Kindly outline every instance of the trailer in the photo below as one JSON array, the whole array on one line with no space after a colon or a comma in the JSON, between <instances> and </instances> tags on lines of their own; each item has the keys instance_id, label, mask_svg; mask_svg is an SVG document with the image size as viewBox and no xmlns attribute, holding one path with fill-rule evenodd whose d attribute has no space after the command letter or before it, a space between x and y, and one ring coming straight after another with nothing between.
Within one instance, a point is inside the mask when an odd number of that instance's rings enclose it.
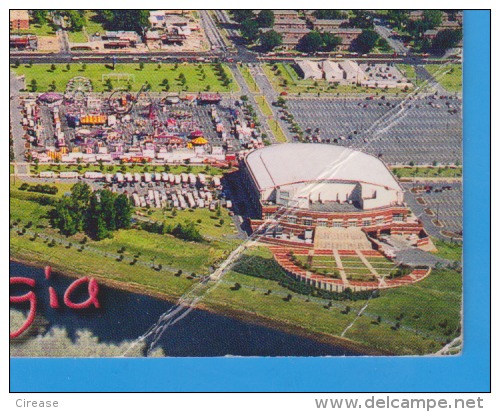
<instances>
[{"instance_id":1,"label":"trailer","mask_svg":"<svg viewBox=\"0 0 500 412\"><path fill-rule=\"evenodd\" d=\"M87 179L92 179L94 180L99 179L103 179L104 175L100 172L88 171L84 173L84 178Z\"/></svg>"},{"instance_id":2,"label":"trailer","mask_svg":"<svg viewBox=\"0 0 500 412\"><path fill-rule=\"evenodd\" d=\"M73 172L69 171L67 172L60 172L59 177L63 179L74 179L79 177L79 173L77 172Z\"/></svg>"},{"instance_id":3,"label":"trailer","mask_svg":"<svg viewBox=\"0 0 500 412\"><path fill-rule=\"evenodd\" d=\"M198 175L198 180L200 184L200 185L205 186L206 184L206 178L204 174L200 173Z\"/></svg>"},{"instance_id":4,"label":"trailer","mask_svg":"<svg viewBox=\"0 0 500 412\"><path fill-rule=\"evenodd\" d=\"M227 200L226 205L225 204L226 208L230 209L232 208L232 204L231 200Z\"/></svg>"},{"instance_id":5,"label":"trailer","mask_svg":"<svg viewBox=\"0 0 500 412\"><path fill-rule=\"evenodd\" d=\"M154 177L154 181L157 182L161 182L162 178L161 173L156 172L153 177Z\"/></svg>"},{"instance_id":6,"label":"trailer","mask_svg":"<svg viewBox=\"0 0 500 412\"><path fill-rule=\"evenodd\" d=\"M169 175L165 172L164 171L161 175L161 180L164 182L168 182L169 180Z\"/></svg>"},{"instance_id":7,"label":"trailer","mask_svg":"<svg viewBox=\"0 0 500 412\"><path fill-rule=\"evenodd\" d=\"M122 183L124 180L124 175L122 173L118 172L115 176L118 183Z\"/></svg>"},{"instance_id":8,"label":"trailer","mask_svg":"<svg viewBox=\"0 0 500 412\"><path fill-rule=\"evenodd\" d=\"M109 174L109 173L105 175L105 179L107 183L112 183L113 178L112 174Z\"/></svg>"},{"instance_id":9,"label":"trailer","mask_svg":"<svg viewBox=\"0 0 500 412\"><path fill-rule=\"evenodd\" d=\"M53 178L55 177L55 173L52 171L42 171L44 172L40 172L39 175L40 178Z\"/></svg>"},{"instance_id":10,"label":"trailer","mask_svg":"<svg viewBox=\"0 0 500 412\"><path fill-rule=\"evenodd\" d=\"M134 181L137 182L141 182L141 176L140 174L136 172L135 174L134 172Z\"/></svg>"},{"instance_id":11,"label":"trailer","mask_svg":"<svg viewBox=\"0 0 500 412\"><path fill-rule=\"evenodd\" d=\"M147 206L146 200L144 196L141 196L140 199L141 208L142 206L143 208Z\"/></svg>"},{"instance_id":12,"label":"trailer","mask_svg":"<svg viewBox=\"0 0 500 412\"><path fill-rule=\"evenodd\" d=\"M196 207L196 202L195 202L192 194L190 193L188 193L186 197L190 208L192 208Z\"/></svg>"},{"instance_id":13,"label":"trailer","mask_svg":"<svg viewBox=\"0 0 500 412\"><path fill-rule=\"evenodd\" d=\"M181 175L175 175L175 177L174 181L176 185L180 184L182 179L181 180Z\"/></svg>"},{"instance_id":14,"label":"trailer","mask_svg":"<svg viewBox=\"0 0 500 412\"><path fill-rule=\"evenodd\" d=\"M196 176L193 174L192 173L188 174L188 176L189 184L194 185L196 184Z\"/></svg>"},{"instance_id":15,"label":"trailer","mask_svg":"<svg viewBox=\"0 0 500 412\"><path fill-rule=\"evenodd\" d=\"M221 182L219 177L215 176L214 176L212 180L212 184L214 188L219 188L221 186Z\"/></svg>"},{"instance_id":16,"label":"trailer","mask_svg":"<svg viewBox=\"0 0 500 412\"><path fill-rule=\"evenodd\" d=\"M132 195L133 202L135 207L140 207L141 203L140 199L137 193L134 192Z\"/></svg>"},{"instance_id":17,"label":"trailer","mask_svg":"<svg viewBox=\"0 0 500 412\"><path fill-rule=\"evenodd\" d=\"M134 179L132 173L129 172L125 174L125 180L128 182L133 182Z\"/></svg>"},{"instance_id":18,"label":"trailer","mask_svg":"<svg viewBox=\"0 0 500 412\"><path fill-rule=\"evenodd\" d=\"M198 199L197 202L198 207L200 208L204 208L205 206L205 201L202 199Z\"/></svg>"},{"instance_id":19,"label":"trailer","mask_svg":"<svg viewBox=\"0 0 500 412\"><path fill-rule=\"evenodd\" d=\"M175 177L175 175L171 173L168 174L168 179L169 183L174 184L176 180Z\"/></svg>"},{"instance_id":20,"label":"trailer","mask_svg":"<svg viewBox=\"0 0 500 412\"><path fill-rule=\"evenodd\" d=\"M182 183L188 183L189 179L189 178L188 174L184 173L181 173L181 179Z\"/></svg>"}]
</instances>

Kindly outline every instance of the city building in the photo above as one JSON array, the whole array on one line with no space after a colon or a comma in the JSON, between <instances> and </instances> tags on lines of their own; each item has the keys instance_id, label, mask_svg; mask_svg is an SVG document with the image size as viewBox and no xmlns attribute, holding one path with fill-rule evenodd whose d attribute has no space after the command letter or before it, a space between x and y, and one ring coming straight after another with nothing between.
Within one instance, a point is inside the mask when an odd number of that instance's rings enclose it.
<instances>
[{"instance_id":1,"label":"city building","mask_svg":"<svg viewBox=\"0 0 500 412\"><path fill-rule=\"evenodd\" d=\"M316 19L313 24L313 28L314 30L322 32L323 31L327 32L340 28L341 25L345 25L350 21L347 19Z\"/></svg>"},{"instance_id":2,"label":"city building","mask_svg":"<svg viewBox=\"0 0 500 412\"><path fill-rule=\"evenodd\" d=\"M29 29L29 15L27 10L10 10L9 16L10 28L11 31L20 30L25 30Z\"/></svg>"},{"instance_id":3,"label":"city building","mask_svg":"<svg viewBox=\"0 0 500 412\"><path fill-rule=\"evenodd\" d=\"M323 73L319 67L317 62L309 60L298 60L296 63L298 68L301 75L304 79L313 79L317 80L323 78Z\"/></svg>"},{"instance_id":4,"label":"city building","mask_svg":"<svg viewBox=\"0 0 500 412\"><path fill-rule=\"evenodd\" d=\"M322 232L321 238L334 238L345 229L349 228L350 238L365 243L367 238L375 244L381 234L402 234L415 236L415 244L420 247L429 245L429 238L421 223L404 203L404 190L383 162L377 158L362 152L343 147L323 144L310 144L292 143L271 146L251 152L241 160L242 179L253 213L250 224L253 231L262 232L263 238L275 242L312 244L318 227L327 228L331 236Z\"/></svg>"},{"instance_id":5,"label":"city building","mask_svg":"<svg viewBox=\"0 0 500 412\"><path fill-rule=\"evenodd\" d=\"M344 76L344 73L337 62L326 60L322 62L321 61L320 65L323 71L325 79L330 82L339 82L343 80Z\"/></svg>"}]
</instances>

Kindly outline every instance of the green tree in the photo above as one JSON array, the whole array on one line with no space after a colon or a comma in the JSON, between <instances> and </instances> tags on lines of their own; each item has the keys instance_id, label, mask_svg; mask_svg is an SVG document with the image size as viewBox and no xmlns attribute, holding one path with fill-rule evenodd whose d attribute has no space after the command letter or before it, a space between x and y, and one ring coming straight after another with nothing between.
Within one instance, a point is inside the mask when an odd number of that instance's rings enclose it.
<instances>
[{"instance_id":1,"label":"green tree","mask_svg":"<svg viewBox=\"0 0 500 412\"><path fill-rule=\"evenodd\" d=\"M258 24L255 20L247 19L241 23L240 28L241 33L244 38L250 41L255 41L258 37L259 33L259 29Z\"/></svg>"},{"instance_id":2,"label":"green tree","mask_svg":"<svg viewBox=\"0 0 500 412\"><path fill-rule=\"evenodd\" d=\"M259 27L264 28L266 28L273 27L275 20L274 12L273 11L268 9L263 9L265 10L261 10L256 19Z\"/></svg>"},{"instance_id":3,"label":"green tree","mask_svg":"<svg viewBox=\"0 0 500 412\"><path fill-rule=\"evenodd\" d=\"M321 34L322 40L322 49L325 51L332 51L336 50L336 48L342 44L342 39L338 36L332 33L326 32L325 32Z\"/></svg>"},{"instance_id":4,"label":"green tree","mask_svg":"<svg viewBox=\"0 0 500 412\"><path fill-rule=\"evenodd\" d=\"M56 65L55 64L51 64L50 69L51 71L55 71L56 69Z\"/></svg>"},{"instance_id":5,"label":"green tree","mask_svg":"<svg viewBox=\"0 0 500 412\"><path fill-rule=\"evenodd\" d=\"M106 28L112 30L133 30L141 34L150 26L149 17L149 10L125 9L108 9L104 10L99 10L100 17L104 20Z\"/></svg>"},{"instance_id":6,"label":"green tree","mask_svg":"<svg viewBox=\"0 0 500 412\"><path fill-rule=\"evenodd\" d=\"M130 202L126 195L120 193L116 198L114 205L115 211L115 223L116 229L126 229L130 227L132 212L132 207Z\"/></svg>"},{"instance_id":7,"label":"green tree","mask_svg":"<svg viewBox=\"0 0 500 412\"><path fill-rule=\"evenodd\" d=\"M311 31L300 39L296 49L308 53L313 53L321 50L323 42L322 37L320 33L316 31Z\"/></svg>"},{"instance_id":8,"label":"green tree","mask_svg":"<svg viewBox=\"0 0 500 412\"><path fill-rule=\"evenodd\" d=\"M254 16L254 14L252 10L248 10L234 9L236 10L231 10L231 14L233 15L233 19L238 22L241 22L248 19L252 19Z\"/></svg>"},{"instance_id":9,"label":"green tree","mask_svg":"<svg viewBox=\"0 0 500 412\"><path fill-rule=\"evenodd\" d=\"M374 48L377 43L379 39L379 35L373 30L368 29L363 31L356 40L355 48L359 53L364 54L370 52Z\"/></svg>"},{"instance_id":10,"label":"green tree","mask_svg":"<svg viewBox=\"0 0 500 412\"><path fill-rule=\"evenodd\" d=\"M443 52L450 48L456 47L462 39L462 30L457 30L447 29L439 32L438 33L432 44L432 48L437 52Z\"/></svg>"},{"instance_id":11,"label":"green tree","mask_svg":"<svg viewBox=\"0 0 500 412\"><path fill-rule=\"evenodd\" d=\"M424 10L423 15L423 21L426 25L426 29L434 29L442 24L442 11L438 10Z\"/></svg>"},{"instance_id":12,"label":"green tree","mask_svg":"<svg viewBox=\"0 0 500 412\"><path fill-rule=\"evenodd\" d=\"M33 10L32 13L33 22L36 24L41 25L43 25L47 23L47 10L43 10L37 9L39 10Z\"/></svg>"},{"instance_id":13,"label":"green tree","mask_svg":"<svg viewBox=\"0 0 500 412\"><path fill-rule=\"evenodd\" d=\"M260 35L260 43L263 50L267 52L272 50L277 47L279 47L282 43L282 35L273 30L270 30Z\"/></svg>"},{"instance_id":14,"label":"green tree","mask_svg":"<svg viewBox=\"0 0 500 412\"><path fill-rule=\"evenodd\" d=\"M318 19L343 19L347 18L347 14L344 12L340 10L331 9L328 9L324 10L317 10L312 14Z\"/></svg>"},{"instance_id":15,"label":"green tree","mask_svg":"<svg viewBox=\"0 0 500 412\"><path fill-rule=\"evenodd\" d=\"M30 87L32 92L36 92L38 88L38 87L36 79L32 79L30 83Z\"/></svg>"}]
</instances>

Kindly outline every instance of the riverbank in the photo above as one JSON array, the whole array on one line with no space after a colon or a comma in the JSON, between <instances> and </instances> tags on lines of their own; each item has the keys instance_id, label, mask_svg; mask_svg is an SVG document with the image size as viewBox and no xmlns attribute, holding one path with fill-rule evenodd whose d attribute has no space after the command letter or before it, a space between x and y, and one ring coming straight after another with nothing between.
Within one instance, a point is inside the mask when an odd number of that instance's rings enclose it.
<instances>
[{"instance_id":1,"label":"riverbank","mask_svg":"<svg viewBox=\"0 0 500 412\"><path fill-rule=\"evenodd\" d=\"M312 340L322 344L336 346L359 355L370 356L389 356L394 354L388 351L383 351L374 349L354 341L336 336L311 331L299 326L242 310L236 310L225 305L212 302L208 303L202 302L195 309L232 318L247 323L277 330L281 332ZM52 265L53 275L74 278L78 278L84 276L94 277L99 283L115 289L148 296L157 299L161 299L173 304L176 304L179 297L165 293L145 288L141 285L122 282L89 273L80 273L71 268L56 264ZM24 257L11 255L9 260L29 266L43 269L46 266L42 262Z\"/></svg>"}]
</instances>

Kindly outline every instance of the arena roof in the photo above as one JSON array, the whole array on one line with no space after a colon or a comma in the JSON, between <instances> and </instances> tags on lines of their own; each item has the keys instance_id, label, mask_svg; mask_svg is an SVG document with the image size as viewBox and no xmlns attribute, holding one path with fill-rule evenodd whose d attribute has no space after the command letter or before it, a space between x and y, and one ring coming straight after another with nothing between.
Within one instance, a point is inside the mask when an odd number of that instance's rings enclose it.
<instances>
[{"instance_id":1,"label":"arena roof","mask_svg":"<svg viewBox=\"0 0 500 412\"><path fill-rule=\"evenodd\" d=\"M385 187L399 191L403 190L384 163L375 157L362 152L339 146L324 144L290 143L270 146L251 152L246 158L246 163L251 172L258 187L262 190L294 183L320 180L347 181L351 182L357 181Z\"/></svg>"}]
</instances>

